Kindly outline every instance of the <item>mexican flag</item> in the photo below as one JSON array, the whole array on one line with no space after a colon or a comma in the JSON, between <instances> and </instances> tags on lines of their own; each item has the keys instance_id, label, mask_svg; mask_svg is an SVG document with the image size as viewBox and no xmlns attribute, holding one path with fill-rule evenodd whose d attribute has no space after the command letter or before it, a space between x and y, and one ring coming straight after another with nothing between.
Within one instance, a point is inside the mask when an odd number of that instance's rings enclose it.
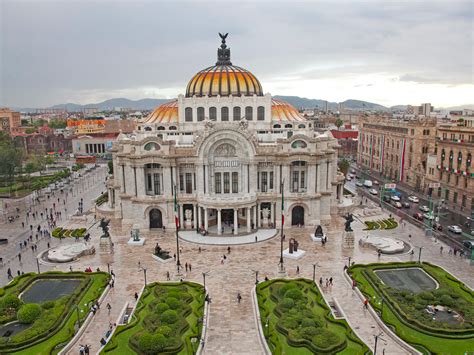
<instances>
[{"instance_id":1,"label":"mexican flag","mask_svg":"<svg viewBox=\"0 0 474 355\"><path fill-rule=\"evenodd\" d=\"M176 184L174 187L174 204L175 222L176 228L179 229L179 219L178 210L177 197L177 193Z\"/></svg>"},{"instance_id":2,"label":"mexican flag","mask_svg":"<svg viewBox=\"0 0 474 355\"><path fill-rule=\"evenodd\" d=\"M281 186L282 196L281 206L282 214L281 218L282 224L282 229L284 225L284 185L282 182Z\"/></svg>"}]
</instances>

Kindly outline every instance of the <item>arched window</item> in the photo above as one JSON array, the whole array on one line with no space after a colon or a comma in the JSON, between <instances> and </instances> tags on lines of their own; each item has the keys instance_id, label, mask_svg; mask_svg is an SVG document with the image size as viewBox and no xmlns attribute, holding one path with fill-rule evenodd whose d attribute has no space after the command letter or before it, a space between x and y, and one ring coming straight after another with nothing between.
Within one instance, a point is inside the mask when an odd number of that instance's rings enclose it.
<instances>
[{"instance_id":1,"label":"arched window","mask_svg":"<svg viewBox=\"0 0 474 355\"><path fill-rule=\"evenodd\" d=\"M286 123L285 128L292 128L293 127L292 124L287 124Z\"/></svg>"},{"instance_id":2,"label":"arched window","mask_svg":"<svg viewBox=\"0 0 474 355\"><path fill-rule=\"evenodd\" d=\"M453 167L453 161L454 155L452 150L450 151L449 160L449 169L451 170Z\"/></svg>"},{"instance_id":3,"label":"arched window","mask_svg":"<svg viewBox=\"0 0 474 355\"><path fill-rule=\"evenodd\" d=\"M276 124L272 126L274 127L272 128L277 129L281 128L281 125L280 124Z\"/></svg>"},{"instance_id":4,"label":"arched window","mask_svg":"<svg viewBox=\"0 0 474 355\"><path fill-rule=\"evenodd\" d=\"M156 129L159 130L165 130L165 127L161 126L160 126Z\"/></svg>"},{"instance_id":5,"label":"arched window","mask_svg":"<svg viewBox=\"0 0 474 355\"><path fill-rule=\"evenodd\" d=\"M472 159L472 154L470 153L468 153L466 163L466 171L469 171L471 165Z\"/></svg>"},{"instance_id":6,"label":"arched window","mask_svg":"<svg viewBox=\"0 0 474 355\"><path fill-rule=\"evenodd\" d=\"M247 106L245 109L245 114L246 120L253 120L253 108L251 106Z\"/></svg>"},{"instance_id":7,"label":"arched window","mask_svg":"<svg viewBox=\"0 0 474 355\"><path fill-rule=\"evenodd\" d=\"M302 129L306 128L305 124L300 124L299 123L298 128Z\"/></svg>"},{"instance_id":8,"label":"arched window","mask_svg":"<svg viewBox=\"0 0 474 355\"><path fill-rule=\"evenodd\" d=\"M144 130L147 131L152 131L152 128L148 126L147 127L146 126Z\"/></svg>"},{"instance_id":9,"label":"arched window","mask_svg":"<svg viewBox=\"0 0 474 355\"><path fill-rule=\"evenodd\" d=\"M198 107L197 110L197 121L203 121L204 119L204 108L202 107Z\"/></svg>"},{"instance_id":10,"label":"arched window","mask_svg":"<svg viewBox=\"0 0 474 355\"><path fill-rule=\"evenodd\" d=\"M210 107L209 110L209 119L212 121L217 121L217 111L216 107Z\"/></svg>"},{"instance_id":11,"label":"arched window","mask_svg":"<svg viewBox=\"0 0 474 355\"><path fill-rule=\"evenodd\" d=\"M305 148L307 147L307 143L305 141L299 140L297 140L292 143L292 148L296 148L294 149L301 148Z\"/></svg>"},{"instance_id":12,"label":"arched window","mask_svg":"<svg viewBox=\"0 0 474 355\"><path fill-rule=\"evenodd\" d=\"M265 118L265 108L262 106L258 106L257 111L257 120L259 121L263 121Z\"/></svg>"},{"instance_id":13,"label":"arched window","mask_svg":"<svg viewBox=\"0 0 474 355\"><path fill-rule=\"evenodd\" d=\"M462 164L462 153L460 152L458 152L457 166L459 170Z\"/></svg>"},{"instance_id":14,"label":"arched window","mask_svg":"<svg viewBox=\"0 0 474 355\"><path fill-rule=\"evenodd\" d=\"M233 110L233 120L236 121L240 121L241 117L241 108L239 107L234 107Z\"/></svg>"},{"instance_id":15,"label":"arched window","mask_svg":"<svg viewBox=\"0 0 474 355\"><path fill-rule=\"evenodd\" d=\"M149 151L155 151L160 149L160 147L157 143L153 142L150 142L146 144L145 143L144 150Z\"/></svg>"},{"instance_id":16,"label":"arched window","mask_svg":"<svg viewBox=\"0 0 474 355\"><path fill-rule=\"evenodd\" d=\"M186 107L185 110L185 121L188 122L192 122L193 120L193 115L192 108L190 107Z\"/></svg>"},{"instance_id":17,"label":"arched window","mask_svg":"<svg viewBox=\"0 0 474 355\"><path fill-rule=\"evenodd\" d=\"M221 110L221 121L229 121L229 108L227 107L222 107Z\"/></svg>"},{"instance_id":18,"label":"arched window","mask_svg":"<svg viewBox=\"0 0 474 355\"><path fill-rule=\"evenodd\" d=\"M171 126L170 125L169 130L175 130L178 128L175 126Z\"/></svg>"}]
</instances>

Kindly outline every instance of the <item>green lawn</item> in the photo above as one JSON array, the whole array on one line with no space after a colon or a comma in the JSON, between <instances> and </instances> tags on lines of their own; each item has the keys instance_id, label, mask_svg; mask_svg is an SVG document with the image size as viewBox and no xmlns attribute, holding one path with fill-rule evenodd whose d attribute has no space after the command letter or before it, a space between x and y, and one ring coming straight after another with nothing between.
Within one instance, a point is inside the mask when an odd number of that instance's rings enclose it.
<instances>
[{"instance_id":1,"label":"green lawn","mask_svg":"<svg viewBox=\"0 0 474 355\"><path fill-rule=\"evenodd\" d=\"M149 284L145 289L140 299L136 309L129 323L125 325L118 326L112 338L101 353L132 354L152 354L160 352L165 352L169 354L193 354L199 344L199 340L193 345L190 340L195 337L200 338L202 331L202 321L204 314L204 288L199 284L187 282L179 283L157 283ZM178 317L168 317L171 309Z\"/></svg>"},{"instance_id":2,"label":"green lawn","mask_svg":"<svg viewBox=\"0 0 474 355\"><path fill-rule=\"evenodd\" d=\"M260 283L257 287L257 296L262 326L267 342L273 354L293 354L298 355L318 353L325 354L341 354L350 355L371 353L369 349L355 334L345 320L334 319L328 306L316 286L312 281L305 279L288 280L282 279L277 279Z\"/></svg>"},{"instance_id":3,"label":"green lawn","mask_svg":"<svg viewBox=\"0 0 474 355\"><path fill-rule=\"evenodd\" d=\"M64 278L82 280L80 285L71 296L64 296L57 300L40 304L42 310L39 318L34 321L33 326L8 338L0 338L0 353L51 354L55 354L73 338L78 315L75 305L78 305L81 321L84 321L88 314L90 304L98 299L106 287L110 277L107 273L87 273L75 272L71 273L47 272L39 275L32 273L26 274L16 278L13 282L0 290L0 303L7 297L16 296L27 288L34 281L38 279L57 279ZM2 310L1 315L12 314L14 319L8 317L0 318L0 325L16 319L15 312L10 308Z\"/></svg>"},{"instance_id":4,"label":"green lawn","mask_svg":"<svg viewBox=\"0 0 474 355\"><path fill-rule=\"evenodd\" d=\"M379 313L382 309L382 294L384 298L382 320L401 338L425 354L463 354L474 351L474 303L473 292L458 280L441 268L427 263L419 264L411 262L407 263L399 263L355 265L350 268L349 272L356 281L363 294L370 300L371 304ZM399 291L383 284L373 270L401 268L420 267L439 283L439 288L432 292L422 292L415 294L405 291ZM430 304L438 304L445 300L450 303L450 308L462 313L464 319L463 323L452 325L433 320L423 308L423 302Z\"/></svg>"}]
</instances>

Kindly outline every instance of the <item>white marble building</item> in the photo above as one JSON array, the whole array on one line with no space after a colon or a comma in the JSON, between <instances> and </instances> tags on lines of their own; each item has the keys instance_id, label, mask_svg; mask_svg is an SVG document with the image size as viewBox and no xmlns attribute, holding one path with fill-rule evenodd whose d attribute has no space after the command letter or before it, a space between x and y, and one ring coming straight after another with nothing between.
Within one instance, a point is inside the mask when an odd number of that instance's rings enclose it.
<instances>
[{"instance_id":1,"label":"white marble building","mask_svg":"<svg viewBox=\"0 0 474 355\"><path fill-rule=\"evenodd\" d=\"M216 65L202 70L190 80L185 95L179 95L178 99L159 106L149 116L138 121L137 130L132 134L120 134L112 149L114 174L108 181L109 202L100 212L121 222L123 227L138 225L141 229L156 228L175 228L173 189L176 185L181 229L203 229L212 234L246 234L259 228L280 227L281 221L282 185L284 189L285 225L315 225L329 221L331 212L336 212L337 200L342 196L343 176L337 173L337 142L329 132L322 134L314 131L311 121L306 120L294 107L263 93L260 83L255 76L246 70L230 64L230 52L223 38Z\"/></svg>"}]
</instances>

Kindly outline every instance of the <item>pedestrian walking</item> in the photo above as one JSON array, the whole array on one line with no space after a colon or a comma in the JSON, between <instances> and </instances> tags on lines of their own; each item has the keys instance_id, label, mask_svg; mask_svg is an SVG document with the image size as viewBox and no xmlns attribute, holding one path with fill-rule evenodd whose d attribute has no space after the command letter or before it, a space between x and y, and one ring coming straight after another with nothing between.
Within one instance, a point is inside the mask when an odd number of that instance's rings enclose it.
<instances>
[{"instance_id":1,"label":"pedestrian walking","mask_svg":"<svg viewBox=\"0 0 474 355\"><path fill-rule=\"evenodd\" d=\"M112 308L110 304L111 303L107 303L107 306L106 306L108 310L108 315L110 315L111 309Z\"/></svg>"},{"instance_id":2,"label":"pedestrian walking","mask_svg":"<svg viewBox=\"0 0 474 355\"><path fill-rule=\"evenodd\" d=\"M443 246L440 246L440 254L444 253L443 252Z\"/></svg>"},{"instance_id":3,"label":"pedestrian walking","mask_svg":"<svg viewBox=\"0 0 474 355\"><path fill-rule=\"evenodd\" d=\"M232 253L231 252L231 248L229 245L227 249L228 254Z\"/></svg>"},{"instance_id":4,"label":"pedestrian walking","mask_svg":"<svg viewBox=\"0 0 474 355\"><path fill-rule=\"evenodd\" d=\"M319 282L320 287L322 288L323 286L323 279L324 278L320 277Z\"/></svg>"},{"instance_id":5,"label":"pedestrian walking","mask_svg":"<svg viewBox=\"0 0 474 355\"><path fill-rule=\"evenodd\" d=\"M110 273L111 275L111 276L115 278L115 274L113 270L112 269Z\"/></svg>"},{"instance_id":6,"label":"pedestrian walking","mask_svg":"<svg viewBox=\"0 0 474 355\"><path fill-rule=\"evenodd\" d=\"M237 296L237 301L240 305L241 301L242 298L240 293L238 293Z\"/></svg>"},{"instance_id":7,"label":"pedestrian walking","mask_svg":"<svg viewBox=\"0 0 474 355\"><path fill-rule=\"evenodd\" d=\"M135 301L137 301L139 297L137 292L135 292L134 298L135 296Z\"/></svg>"},{"instance_id":8,"label":"pedestrian walking","mask_svg":"<svg viewBox=\"0 0 474 355\"><path fill-rule=\"evenodd\" d=\"M329 285L332 286L333 284L333 279L331 276L329 280Z\"/></svg>"},{"instance_id":9,"label":"pedestrian walking","mask_svg":"<svg viewBox=\"0 0 474 355\"><path fill-rule=\"evenodd\" d=\"M368 309L368 300L369 299L365 298L364 303L364 309Z\"/></svg>"},{"instance_id":10,"label":"pedestrian walking","mask_svg":"<svg viewBox=\"0 0 474 355\"><path fill-rule=\"evenodd\" d=\"M7 273L7 277L9 280L13 279L11 268L8 268Z\"/></svg>"},{"instance_id":11,"label":"pedestrian walking","mask_svg":"<svg viewBox=\"0 0 474 355\"><path fill-rule=\"evenodd\" d=\"M189 272L193 271L192 270L192 266L191 263L188 264Z\"/></svg>"},{"instance_id":12,"label":"pedestrian walking","mask_svg":"<svg viewBox=\"0 0 474 355\"><path fill-rule=\"evenodd\" d=\"M198 253L201 253L201 247L198 248Z\"/></svg>"},{"instance_id":13,"label":"pedestrian walking","mask_svg":"<svg viewBox=\"0 0 474 355\"><path fill-rule=\"evenodd\" d=\"M298 265L297 264L296 270L296 274L299 275L300 271L300 269Z\"/></svg>"},{"instance_id":14,"label":"pedestrian walking","mask_svg":"<svg viewBox=\"0 0 474 355\"><path fill-rule=\"evenodd\" d=\"M19 261L21 264L21 260L22 258L21 253L19 253L18 256Z\"/></svg>"},{"instance_id":15,"label":"pedestrian walking","mask_svg":"<svg viewBox=\"0 0 474 355\"><path fill-rule=\"evenodd\" d=\"M186 261L185 266L186 273L188 270L188 264Z\"/></svg>"},{"instance_id":16,"label":"pedestrian walking","mask_svg":"<svg viewBox=\"0 0 474 355\"><path fill-rule=\"evenodd\" d=\"M170 274L168 270L166 273L167 281L170 281Z\"/></svg>"}]
</instances>

